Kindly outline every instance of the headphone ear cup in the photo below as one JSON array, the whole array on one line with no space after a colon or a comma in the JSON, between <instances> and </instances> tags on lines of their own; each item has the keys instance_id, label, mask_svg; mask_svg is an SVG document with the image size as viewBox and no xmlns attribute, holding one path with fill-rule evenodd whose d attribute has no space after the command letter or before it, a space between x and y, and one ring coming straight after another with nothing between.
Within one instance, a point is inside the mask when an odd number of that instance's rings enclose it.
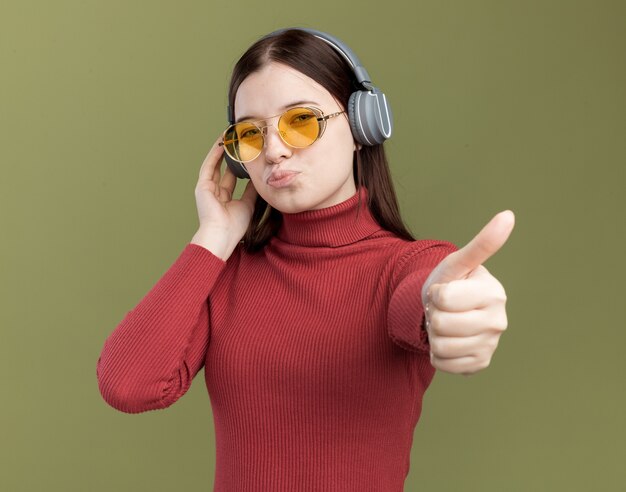
<instances>
[{"instance_id":1,"label":"headphone ear cup","mask_svg":"<svg viewBox=\"0 0 626 492\"><path fill-rule=\"evenodd\" d=\"M351 127L356 140L361 144L370 146L381 144L391 136L393 126L391 109L384 94L377 87L370 91L357 91L352 93L349 100L348 105L349 118Z\"/></svg>"},{"instance_id":2,"label":"headphone ear cup","mask_svg":"<svg viewBox=\"0 0 626 492\"><path fill-rule=\"evenodd\" d=\"M366 138L364 138L362 127L359 125L357 117L356 101L359 95L360 90L352 93L349 99L348 104L348 113L349 121L353 136L357 142L363 145L369 145Z\"/></svg>"},{"instance_id":3,"label":"headphone ear cup","mask_svg":"<svg viewBox=\"0 0 626 492\"><path fill-rule=\"evenodd\" d=\"M223 156L225 160L228 167L233 173L237 178L250 179L250 177L243 163L238 162L229 157L224 150Z\"/></svg>"}]
</instances>

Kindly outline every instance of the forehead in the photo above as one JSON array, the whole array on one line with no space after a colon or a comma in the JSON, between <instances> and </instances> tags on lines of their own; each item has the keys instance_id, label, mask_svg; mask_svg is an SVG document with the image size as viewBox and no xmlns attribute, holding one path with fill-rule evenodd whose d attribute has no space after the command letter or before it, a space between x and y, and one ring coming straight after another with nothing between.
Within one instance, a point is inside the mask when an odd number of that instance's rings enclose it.
<instances>
[{"instance_id":1,"label":"forehead","mask_svg":"<svg viewBox=\"0 0 626 492\"><path fill-rule=\"evenodd\" d=\"M316 101L323 106L333 105L334 100L329 92L321 85L306 75L293 68L283 64L271 62L258 71L251 74L240 84L235 97L235 115L238 119L240 115L248 115L260 118L275 114L273 112L294 101L307 100Z\"/></svg>"}]
</instances>

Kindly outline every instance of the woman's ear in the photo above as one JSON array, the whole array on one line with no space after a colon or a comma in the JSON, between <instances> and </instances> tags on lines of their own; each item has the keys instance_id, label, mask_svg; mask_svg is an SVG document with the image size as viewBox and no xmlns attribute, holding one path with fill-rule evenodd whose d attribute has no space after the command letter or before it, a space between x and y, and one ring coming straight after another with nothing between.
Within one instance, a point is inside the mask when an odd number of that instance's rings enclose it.
<instances>
[{"instance_id":1,"label":"woman's ear","mask_svg":"<svg viewBox=\"0 0 626 492\"><path fill-rule=\"evenodd\" d=\"M362 144L358 143L355 140L355 144L353 150L358 151L360 151L362 147Z\"/></svg>"}]
</instances>

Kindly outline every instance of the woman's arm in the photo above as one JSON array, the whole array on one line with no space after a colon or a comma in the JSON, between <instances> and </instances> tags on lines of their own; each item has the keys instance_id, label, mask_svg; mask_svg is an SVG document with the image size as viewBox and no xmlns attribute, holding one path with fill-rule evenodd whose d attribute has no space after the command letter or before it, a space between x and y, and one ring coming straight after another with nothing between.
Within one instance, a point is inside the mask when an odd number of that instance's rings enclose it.
<instances>
[{"instance_id":1,"label":"woman's arm","mask_svg":"<svg viewBox=\"0 0 626 492\"><path fill-rule=\"evenodd\" d=\"M420 240L409 244L400 257L396 260L390 286L390 298L388 308L387 325L388 333L394 342L406 349L412 351L429 353L430 347L428 338L424 323L424 309L421 294L423 284L436 266L448 255L459 248L451 242L434 240Z\"/></svg>"},{"instance_id":2,"label":"woman's arm","mask_svg":"<svg viewBox=\"0 0 626 492\"><path fill-rule=\"evenodd\" d=\"M105 341L96 369L99 388L103 399L115 409L128 413L136 413L165 408L173 404L188 390L194 377L203 366L210 335L208 297L225 266L226 262L198 244L188 243L175 262L136 306L125 317Z\"/></svg>"}]
</instances>

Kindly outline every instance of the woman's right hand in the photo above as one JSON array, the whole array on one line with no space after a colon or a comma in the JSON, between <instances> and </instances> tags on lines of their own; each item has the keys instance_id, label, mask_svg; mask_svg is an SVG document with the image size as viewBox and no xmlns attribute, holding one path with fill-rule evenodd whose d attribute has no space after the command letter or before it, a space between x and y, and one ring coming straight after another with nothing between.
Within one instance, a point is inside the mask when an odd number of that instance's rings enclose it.
<instances>
[{"instance_id":1,"label":"woman's right hand","mask_svg":"<svg viewBox=\"0 0 626 492\"><path fill-rule=\"evenodd\" d=\"M254 210L257 193L250 179L240 199L233 201L232 196L237 179L228 166L222 177L220 167L224 150L218 144L222 139L221 135L213 145L200 168L199 177L195 190L196 202L200 225L191 242L203 246L217 256L226 261L247 230Z\"/></svg>"}]
</instances>

